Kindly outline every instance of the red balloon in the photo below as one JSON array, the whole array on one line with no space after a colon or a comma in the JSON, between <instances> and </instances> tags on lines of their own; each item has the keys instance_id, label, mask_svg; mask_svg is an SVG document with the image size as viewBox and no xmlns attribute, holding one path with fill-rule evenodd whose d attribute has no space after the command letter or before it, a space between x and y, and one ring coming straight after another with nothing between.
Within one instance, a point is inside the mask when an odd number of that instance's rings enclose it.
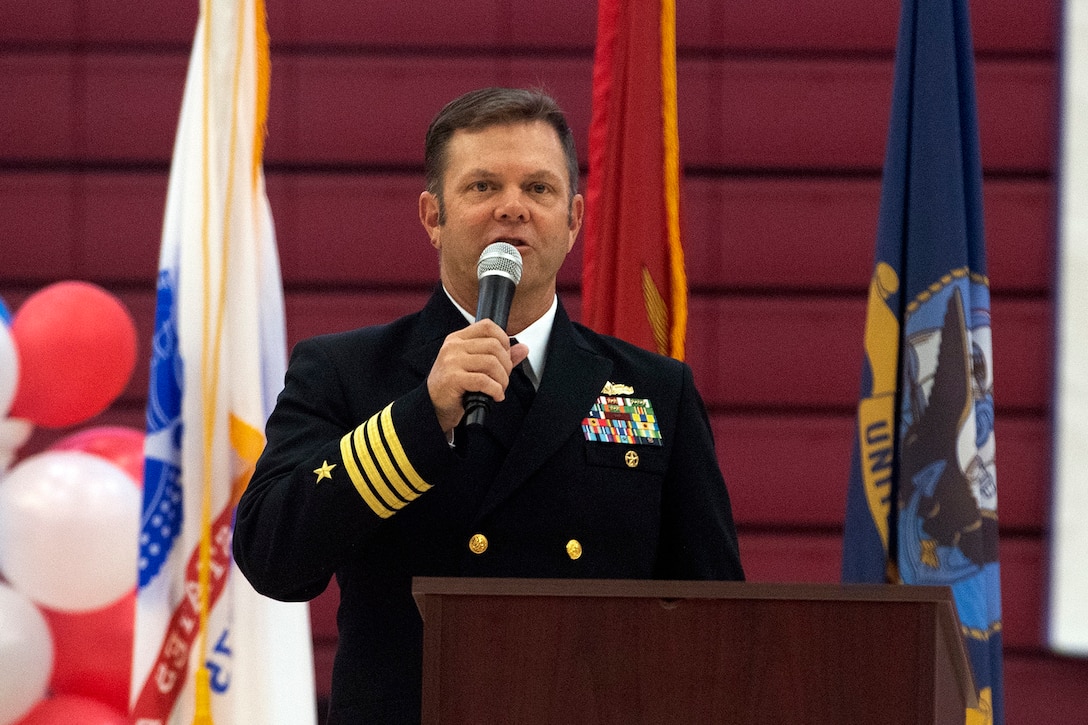
<instances>
[{"instance_id":1,"label":"red balloon","mask_svg":"<svg viewBox=\"0 0 1088 725\"><path fill-rule=\"evenodd\" d=\"M105 704L89 698L65 695L57 695L42 700L22 719L16 725L130 725L127 715Z\"/></svg>"},{"instance_id":2,"label":"red balloon","mask_svg":"<svg viewBox=\"0 0 1088 725\"><path fill-rule=\"evenodd\" d=\"M56 451L79 451L105 458L127 472L138 484L142 484L144 463L144 433L136 429L122 426L100 426L86 429L65 437L54 443L49 449Z\"/></svg>"},{"instance_id":3,"label":"red balloon","mask_svg":"<svg viewBox=\"0 0 1088 725\"><path fill-rule=\"evenodd\" d=\"M136 361L136 332L132 317L121 301L101 287L86 282L66 281L45 287L27 299L17 311L11 325L11 332L20 360L20 376L9 416L27 419L44 428L62 428L82 422L105 410L121 393L129 381Z\"/></svg>"},{"instance_id":4,"label":"red balloon","mask_svg":"<svg viewBox=\"0 0 1088 725\"><path fill-rule=\"evenodd\" d=\"M130 682L134 624L135 590L114 604L101 609L85 612L62 612L39 606L52 632L54 643L54 666L49 688L54 694L86 697L127 713ZM85 721L72 719L65 723L81 723ZM62 720L42 720L50 723ZM87 720L96 724L100 720Z\"/></svg>"}]
</instances>

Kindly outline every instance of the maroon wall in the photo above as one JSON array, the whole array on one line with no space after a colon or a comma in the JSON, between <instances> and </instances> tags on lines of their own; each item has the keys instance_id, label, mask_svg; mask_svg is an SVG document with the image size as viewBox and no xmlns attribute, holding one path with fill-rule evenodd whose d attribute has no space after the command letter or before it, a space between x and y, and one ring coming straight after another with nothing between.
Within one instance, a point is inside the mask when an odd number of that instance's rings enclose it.
<instances>
[{"instance_id":1,"label":"maroon wall","mask_svg":"<svg viewBox=\"0 0 1088 725\"><path fill-rule=\"evenodd\" d=\"M741 533L742 554L751 579L761 581L837 581L853 417L859 386L866 283L871 272L881 169L889 109L898 4L855 0L680 0L678 10L680 120L691 310L688 357L709 406ZM266 156L269 190L281 248L291 343L311 334L389 319L420 304L436 278L436 261L416 218L424 128L439 105L460 92L485 84L544 85L569 112L584 157L596 8L583 0L356 3L349 0L304 3L267 0L273 51L272 103ZM96 422L141 426L157 257L168 166L197 9L196 0L6 0L0 7L0 293L13 309L34 290L60 279L93 280L120 295L137 319L143 353L126 395ZM973 2L988 245L993 298L1008 722L1088 722L1088 663L1052 657L1042 649L1049 478L1052 282L1059 0ZM335 591L313 603L319 690L327 693L335 631ZM561 277L564 298L577 316L581 244ZM63 432L37 431L26 451L39 450Z\"/></svg>"}]
</instances>

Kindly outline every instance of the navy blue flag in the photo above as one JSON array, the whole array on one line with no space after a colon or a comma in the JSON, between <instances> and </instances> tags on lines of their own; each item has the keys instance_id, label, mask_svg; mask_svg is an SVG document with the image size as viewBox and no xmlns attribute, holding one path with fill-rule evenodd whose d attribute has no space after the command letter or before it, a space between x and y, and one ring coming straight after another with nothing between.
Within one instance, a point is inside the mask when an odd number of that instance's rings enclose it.
<instances>
[{"instance_id":1,"label":"navy blue flag","mask_svg":"<svg viewBox=\"0 0 1088 725\"><path fill-rule=\"evenodd\" d=\"M847 499L842 574L845 582L881 582L951 586L979 696L979 709L967 710L966 723L1003 723L1002 653L990 302L983 229L982 180L976 109L973 52L966 0L903 0L895 66L893 99L882 186L874 270L869 289L862 376L853 464Z\"/></svg>"}]
</instances>

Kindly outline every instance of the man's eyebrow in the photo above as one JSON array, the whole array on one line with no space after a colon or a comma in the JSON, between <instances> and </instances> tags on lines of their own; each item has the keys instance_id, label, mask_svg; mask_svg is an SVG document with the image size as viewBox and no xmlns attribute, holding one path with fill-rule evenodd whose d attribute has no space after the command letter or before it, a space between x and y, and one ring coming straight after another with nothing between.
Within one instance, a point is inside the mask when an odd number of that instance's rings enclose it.
<instances>
[{"instance_id":1,"label":"man's eyebrow","mask_svg":"<svg viewBox=\"0 0 1088 725\"><path fill-rule=\"evenodd\" d=\"M529 180L542 180L555 181L560 180L564 177L551 170L547 169L541 169L527 174L525 178Z\"/></svg>"},{"instance_id":2,"label":"man's eyebrow","mask_svg":"<svg viewBox=\"0 0 1088 725\"><path fill-rule=\"evenodd\" d=\"M561 175L551 170L542 168L528 173L522 177L524 181L546 180L553 182L562 179ZM466 178L497 178L502 175L497 172L491 171L485 168L479 167L468 169L458 176L459 179Z\"/></svg>"}]
</instances>

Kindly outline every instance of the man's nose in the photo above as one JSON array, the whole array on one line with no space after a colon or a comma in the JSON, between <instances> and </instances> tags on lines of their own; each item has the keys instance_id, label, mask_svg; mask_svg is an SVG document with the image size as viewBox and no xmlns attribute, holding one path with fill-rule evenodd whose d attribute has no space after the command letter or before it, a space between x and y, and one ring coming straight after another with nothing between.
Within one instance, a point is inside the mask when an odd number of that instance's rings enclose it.
<instances>
[{"instance_id":1,"label":"man's nose","mask_svg":"<svg viewBox=\"0 0 1088 725\"><path fill-rule=\"evenodd\" d=\"M495 212L497 219L504 221L527 221L529 217L528 209L522 197L522 193L520 189L512 189L503 193L499 200Z\"/></svg>"}]
</instances>

